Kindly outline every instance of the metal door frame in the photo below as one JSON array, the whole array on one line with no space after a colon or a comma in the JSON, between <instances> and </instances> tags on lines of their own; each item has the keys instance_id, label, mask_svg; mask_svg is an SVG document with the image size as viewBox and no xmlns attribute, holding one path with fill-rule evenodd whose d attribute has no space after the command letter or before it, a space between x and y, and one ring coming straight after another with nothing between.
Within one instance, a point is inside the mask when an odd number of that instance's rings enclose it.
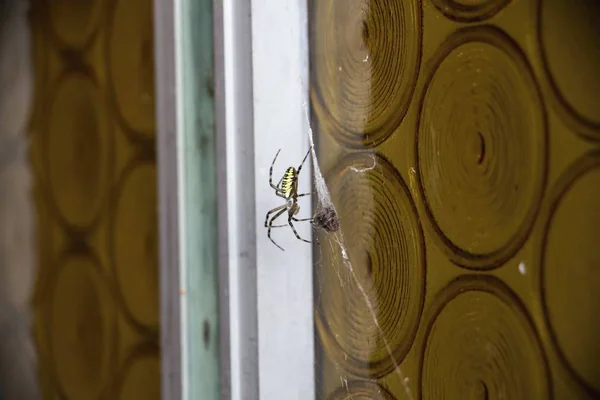
<instances>
[{"instance_id":1,"label":"metal door frame","mask_svg":"<svg viewBox=\"0 0 600 400\"><path fill-rule=\"evenodd\" d=\"M301 160L308 148L302 103L307 98L308 60L306 19L307 3L301 0L270 1L260 0L154 0L157 100L156 104L159 195L162 398L168 399L196 399L201 392L203 399L277 399L284 394L289 399L314 399L314 354L312 288L312 248L284 232L280 234L286 252L282 253L268 241L262 224L264 213L278 201L268 186L268 168L277 148L282 147L277 171ZM215 174L216 226L199 227L215 233L218 251L214 263L191 262L190 246L198 246L189 235L190 210L196 210L187 191L203 173ZM196 159L201 157L190 150L198 120L209 118L191 108L190 101L204 102L208 96L214 105L213 136L216 155L210 165ZM215 332L216 336L210 345L217 346L218 362L214 362L214 354L197 344ZM197 300L218 302L218 315L211 315L211 310ZM206 278L210 282L213 272L218 278L218 285L197 287ZM221 382L216 390L213 382L203 380L200 370ZM301 183L304 189L309 187L308 172ZM211 26L213 36L207 40L206 26ZM310 204L304 204L303 210L310 213ZM190 3L200 4L191 12ZM197 74L214 79L197 79ZM202 172L190 170L196 164ZM203 26L205 35L197 36ZM210 322L207 335L205 320ZM208 225L208 219L197 222Z\"/></svg>"}]
</instances>

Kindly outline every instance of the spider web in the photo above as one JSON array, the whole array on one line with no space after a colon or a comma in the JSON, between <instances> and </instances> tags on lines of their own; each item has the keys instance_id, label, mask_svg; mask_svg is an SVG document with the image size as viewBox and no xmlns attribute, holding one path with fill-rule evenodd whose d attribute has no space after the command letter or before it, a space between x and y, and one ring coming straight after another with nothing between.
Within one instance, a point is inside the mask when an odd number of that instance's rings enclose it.
<instances>
[{"instance_id":1,"label":"spider web","mask_svg":"<svg viewBox=\"0 0 600 400\"><path fill-rule=\"evenodd\" d=\"M405 396L409 400L413 399L408 379L403 373L392 351L389 341L380 325L375 309L364 287L355 272L341 229L331 232L324 229L326 239L326 243L320 243L320 246L329 246L333 259L331 265L326 265L320 260L316 260L314 268L336 268L335 272L341 286L346 286L350 283L354 283L358 289L369 313L373 324L394 367L393 373L397 375L403 387ZM302 103L307 134L310 146L311 159L313 168L313 178L317 199L314 216L327 212L333 213L333 218L339 218L328 187L321 171L314 144L314 134L310 121L309 103L305 94L310 92L307 84L308 72L309 59L308 52L308 32L299 32L295 31L294 35L300 39L300 49L298 63L304 67L301 68L302 74L298 78L301 84L303 95ZM351 394L348 385L348 374L335 360L331 359L339 375L341 386L346 388L347 394ZM291 22L290 27L310 27L307 14L303 15L299 25ZM376 161L373 157L373 166L362 169L353 168L354 173L363 173L374 168ZM319 292L314 295L319 297L316 302L320 302L323 282L318 282ZM317 368L316 375L317 380L319 372ZM320 308L315 306L315 313ZM331 332L337 336L338 332ZM346 307L352 307L349 303ZM340 335L345 333L340 331Z\"/></svg>"},{"instance_id":2,"label":"spider web","mask_svg":"<svg viewBox=\"0 0 600 400\"><path fill-rule=\"evenodd\" d=\"M388 340L379 322L375 309L365 289L355 273L353 266L346 247L343 234L340 229L335 232L327 232L327 244L330 248L332 254L339 255L344 269L343 271L338 270L335 271L341 286L346 286L349 279L356 285L369 312L373 323L394 366L394 371L398 376L403 386L407 398L412 400L413 398L409 385L409 381L402 371L398 362L395 358ZM317 195L316 214L322 213L325 210L329 209L334 211L337 217L337 211L333 202L327 185L321 171L314 146L314 134L310 122L309 107L308 102L304 98L303 105L305 114L313 168L313 179ZM338 364L334 362L337 370L340 375L342 386L345 386L349 393L348 382L344 372ZM332 265L324 265L319 260L316 264L316 268L336 268L337 263L333 261ZM375 163L372 167L363 169L353 168L353 172L363 173L375 167ZM319 295L322 290L322 282L320 282Z\"/></svg>"}]
</instances>

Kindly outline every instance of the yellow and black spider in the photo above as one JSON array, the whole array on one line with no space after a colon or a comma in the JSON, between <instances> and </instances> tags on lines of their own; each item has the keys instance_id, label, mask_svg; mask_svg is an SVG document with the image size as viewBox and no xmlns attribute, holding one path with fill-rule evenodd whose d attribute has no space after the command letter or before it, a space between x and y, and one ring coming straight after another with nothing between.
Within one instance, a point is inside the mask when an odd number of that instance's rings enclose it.
<instances>
[{"instance_id":1,"label":"yellow and black spider","mask_svg":"<svg viewBox=\"0 0 600 400\"><path fill-rule=\"evenodd\" d=\"M302 168L310 152L310 148L297 170L292 166L288 167L276 187L272 181L273 167L281 150L281 148L276 154L271 165L269 175L269 185L274 189L277 196L285 199L286 203L278 207L272 209L267 212L264 226L268 228L268 238L279 248L284 251L284 249L275 242L271 236L271 229L274 228L284 227L289 225L298 239L308 243L313 243L302 238L297 232L292 222L312 221L312 218L299 219L295 217L300 210L297 200L301 197L309 195L309 193L298 194L298 178ZM288 213L288 223L280 225L273 225L273 222L282 215L286 210ZM269 215L276 213L273 217L269 220Z\"/></svg>"}]
</instances>

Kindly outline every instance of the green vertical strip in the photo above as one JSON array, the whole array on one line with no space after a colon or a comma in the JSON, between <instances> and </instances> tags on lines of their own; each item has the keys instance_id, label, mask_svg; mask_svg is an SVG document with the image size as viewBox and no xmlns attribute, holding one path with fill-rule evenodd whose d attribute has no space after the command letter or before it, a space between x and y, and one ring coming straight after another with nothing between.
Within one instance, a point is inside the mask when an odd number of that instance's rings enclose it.
<instances>
[{"instance_id":1,"label":"green vertical strip","mask_svg":"<svg viewBox=\"0 0 600 400\"><path fill-rule=\"evenodd\" d=\"M186 302L187 331L183 333L186 344L183 349L188 360L187 367L188 399L216 400L220 398L219 361L217 224L217 184L213 49L213 19L212 0L181 0L180 28L176 29L180 33L181 59L178 66L181 78L182 107L184 172L183 191L185 195L184 215L185 223L185 271L187 283Z\"/></svg>"}]
</instances>

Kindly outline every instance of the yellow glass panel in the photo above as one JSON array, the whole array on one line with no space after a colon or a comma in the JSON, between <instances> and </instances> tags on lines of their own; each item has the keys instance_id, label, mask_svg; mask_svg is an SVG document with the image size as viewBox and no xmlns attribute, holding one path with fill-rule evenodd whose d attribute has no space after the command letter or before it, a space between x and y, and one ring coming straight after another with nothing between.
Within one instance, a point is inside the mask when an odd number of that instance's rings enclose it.
<instances>
[{"instance_id":1,"label":"yellow glass panel","mask_svg":"<svg viewBox=\"0 0 600 400\"><path fill-rule=\"evenodd\" d=\"M152 1L51 1L33 0L31 12L31 27L34 41L35 97L31 123L31 157L34 168L38 217L38 274L34 303L36 315L34 330L40 356L40 374L46 398L92 399L103 398L160 399L160 355L158 351L159 312L156 183L156 161L154 135L154 76Z\"/></svg>"},{"instance_id":2,"label":"yellow glass panel","mask_svg":"<svg viewBox=\"0 0 600 400\"><path fill-rule=\"evenodd\" d=\"M339 217L339 229L320 230L315 255L316 392L319 399L599 398L600 392L600 344L598 340L600 265L597 246L600 235L600 156L597 150L600 127L598 123L600 46L598 2L527 0L449 0L411 1L360 0L342 1L316 0L309 2L311 97L318 158ZM317 226L336 219L318 214Z\"/></svg>"}]
</instances>

